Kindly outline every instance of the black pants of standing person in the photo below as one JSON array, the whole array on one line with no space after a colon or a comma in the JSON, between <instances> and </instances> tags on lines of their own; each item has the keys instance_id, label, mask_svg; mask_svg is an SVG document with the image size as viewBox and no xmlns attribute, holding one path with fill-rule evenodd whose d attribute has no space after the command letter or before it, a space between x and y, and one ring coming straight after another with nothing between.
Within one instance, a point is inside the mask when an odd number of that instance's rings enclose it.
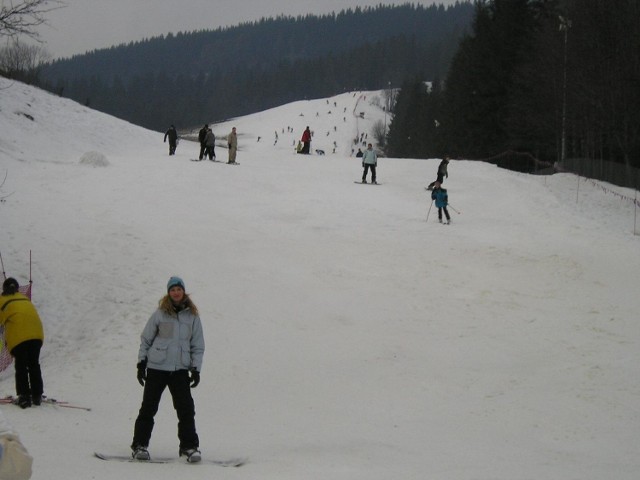
<instances>
[{"instance_id":1,"label":"black pants of standing person","mask_svg":"<svg viewBox=\"0 0 640 480\"><path fill-rule=\"evenodd\" d=\"M175 141L171 141L170 139L169 144L169 156L174 155L177 147L177 142Z\"/></svg>"},{"instance_id":2,"label":"black pants of standing person","mask_svg":"<svg viewBox=\"0 0 640 480\"><path fill-rule=\"evenodd\" d=\"M152 369L147 369L147 378L144 388L142 405L135 423L132 447L141 446L148 447L154 425L154 417L158 410L163 391L168 387L172 397L174 407L178 417L178 434L180 450L200 447L195 425L195 411L194 402L191 394L189 374L187 370L180 370L172 372Z\"/></svg>"},{"instance_id":3,"label":"black pants of standing person","mask_svg":"<svg viewBox=\"0 0 640 480\"><path fill-rule=\"evenodd\" d=\"M362 178L362 182L365 184L369 169L371 170L371 181L372 183L376 183L376 165L370 164L366 164L365 162L364 167L364 169Z\"/></svg>"},{"instance_id":4,"label":"black pants of standing person","mask_svg":"<svg viewBox=\"0 0 640 480\"><path fill-rule=\"evenodd\" d=\"M216 157L215 152L215 147L213 146L207 146L205 150L205 156L206 156L211 160Z\"/></svg>"},{"instance_id":5,"label":"black pants of standing person","mask_svg":"<svg viewBox=\"0 0 640 480\"><path fill-rule=\"evenodd\" d=\"M447 222L451 221L450 220L450 215L448 211L447 207L441 207L443 208L438 208L438 217L440 222L442 222L442 218L443 210L445 215Z\"/></svg>"},{"instance_id":6,"label":"black pants of standing person","mask_svg":"<svg viewBox=\"0 0 640 480\"><path fill-rule=\"evenodd\" d=\"M203 159L205 155L206 149L206 145L203 143L201 143L200 147L199 160L203 160Z\"/></svg>"},{"instance_id":7,"label":"black pants of standing person","mask_svg":"<svg viewBox=\"0 0 640 480\"><path fill-rule=\"evenodd\" d=\"M15 374L16 392L19 397L25 397L31 400L32 398L37 405L43 393L43 383L39 358L42 345L42 341L38 339L24 341L11 349L11 354L14 358L15 362Z\"/></svg>"}]
</instances>

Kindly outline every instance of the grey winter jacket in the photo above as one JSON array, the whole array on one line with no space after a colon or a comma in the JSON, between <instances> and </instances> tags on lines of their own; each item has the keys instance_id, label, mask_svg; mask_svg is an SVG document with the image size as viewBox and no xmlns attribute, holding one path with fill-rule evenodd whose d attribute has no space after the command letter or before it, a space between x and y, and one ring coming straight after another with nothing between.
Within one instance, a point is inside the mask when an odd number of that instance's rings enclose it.
<instances>
[{"instance_id":1,"label":"grey winter jacket","mask_svg":"<svg viewBox=\"0 0 640 480\"><path fill-rule=\"evenodd\" d=\"M172 316L160 309L156 310L149 319L141 335L141 342L138 357L138 362L147 360L147 368L168 371L173 371L194 368L201 371L203 357L205 346L203 331L200 318L192 314L189 307Z\"/></svg>"},{"instance_id":2,"label":"grey winter jacket","mask_svg":"<svg viewBox=\"0 0 640 480\"><path fill-rule=\"evenodd\" d=\"M363 164L376 165L377 163L377 154L372 150L366 149L364 152L362 160Z\"/></svg>"}]
</instances>

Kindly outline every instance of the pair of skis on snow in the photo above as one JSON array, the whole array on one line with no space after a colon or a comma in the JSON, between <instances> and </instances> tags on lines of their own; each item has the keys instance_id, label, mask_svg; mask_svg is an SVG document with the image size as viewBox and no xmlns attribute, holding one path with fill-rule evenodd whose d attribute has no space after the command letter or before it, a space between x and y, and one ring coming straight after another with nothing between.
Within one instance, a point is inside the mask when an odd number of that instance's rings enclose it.
<instances>
[{"instance_id":1,"label":"pair of skis on snow","mask_svg":"<svg viewBox=\"0 0 640 480\"><path fill-rule=\"evenodd\" d=\"M205 159L199 160L201 159L191 159L191 161L196 162L205 161L209 161L213 163L218 163L232 165L240 165L240 163L236 162L229 163L229 162L222 161L213 159L214 160Z\"/></svg>"},{"instance_id":2,"label":"pair of skis on snow","mask_svg":"<svg viewBox=\"0 0 640 480\"><path fill-rule=\"evenodd\" d=\"M54 398L43 396L41 402L45 405L52 405L65 408L78 409L86 411L91 411L91 408L82 406L75 405L65 401L58 400ZM11 404L18 405L18 397L13 396L9 395L2 398L0 398L0 404Z\"/></svg>"}]
</instances>

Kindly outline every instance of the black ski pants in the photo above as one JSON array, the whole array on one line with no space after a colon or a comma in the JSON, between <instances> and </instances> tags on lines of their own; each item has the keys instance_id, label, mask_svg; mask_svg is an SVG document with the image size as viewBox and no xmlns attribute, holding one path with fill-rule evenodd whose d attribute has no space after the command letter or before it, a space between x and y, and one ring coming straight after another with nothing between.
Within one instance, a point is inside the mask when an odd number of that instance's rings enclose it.
<instances>
[{"instance_id":1,"label":"black ski pants","mask_svg":"<svg viewBox=\"0 0 640 480\"><path fill-rule=\"evenodd\" d=\"M37 397L41 397L43 393L43 383L39 358L42 345L42 341L38 339L24 341L16 346L11 350L11 354L14 358L15 362L15 376L16 392L18 396L25 396L30 398Z\"/></svg>"},{"instance_id":2,"label":"black ski pants","mask_svg":"<svg viewBox=\"0 0 640 480\"><path fill-rule=\"evenodd\" d=\"M442 220L442 215L443 211L448 222L450 219L450 215L448 211L447 207L441 207L443 208L438 208L438 217L441 222Z\"/></svg>"},{"instance_id":3,"label":"black ski pants","mask_svg":"<svg viewBox=\"0 0 640 480\"><path fill-rule=\"evenodd\" d=\"M148 369L141 407L135 423L132 447L141 446L148 447L154 425L154 417L158 410L163 391L168 387L172 397L174 407L178 417L178 434L180 450L199 447L199 441L195 425L195 409L193 399L191 395L189 374L187 370L179 370L174 372Z\"/></svg>"},{"instance_id":4,"label":"black ski pants","mask_svg":"<svg viewBox=\"0 0 640 480\"><path fill-rule=\"evenodd\" d=\"M362 179L363 182L365 182L369 169L371 170L371 180L372 182L376 182L376 165L364 163L364 169Z\"/></svg>"}]
</instances>

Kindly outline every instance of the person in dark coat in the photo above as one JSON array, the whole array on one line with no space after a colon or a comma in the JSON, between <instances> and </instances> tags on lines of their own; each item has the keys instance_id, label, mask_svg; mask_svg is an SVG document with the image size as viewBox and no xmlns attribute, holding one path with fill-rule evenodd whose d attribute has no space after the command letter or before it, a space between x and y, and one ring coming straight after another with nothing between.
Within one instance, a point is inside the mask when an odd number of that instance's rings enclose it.
<instances>
[{"instance_id":1,"label":"person in dark coat","mask_svg":"<svg viewBox=\"0 0 640 480\"><path fill-rule=\"evenodd\" d=\"M174 125L171 125L169 129L165 132L164 141L166 143L168 137L169 139L169 156L174 155L177 147L178 134Z\"/></svg>"},{"instance_id":2,"label":"person in dark coat","mask_svg":"<svg viewBox=\"0 0 640 480\"><path fill-rule=\"evenodd\" d=\"M216 159L215 150L215 136L210 127L206 133L204 141L205 145L205 154L212 162L215 157Z\"/></svg>"},{"instance_id":3,"label":"person in dark coat","mask_svg":"<svg viewBox=\"0 0 640 480\"><path fill-rule=\"evenodd\" d=\"M443 224L443 211L445 216L447 225L451 223L451 219L447 208L448 204L448 195L447 190L443 188L439 182L435 182L433 190L431 196L432 200L435 200L435 204L438 209L438 214L439 222Z\"/></svg>"},{"instance_id":4,"label":"person in dark coat","mask_svg":"<svg viewBox=\"0 0 640 480\"><path fill-rule=\"evenodd\" d=\"M205 153L206 149L206 145L205 141L208 130L208 124L205 124L201 130L199 132L198 136L198 140L200 144L200 147L199 160L203 160Z\"/></svg>"},{"instance_id":5,"label":"person in dark coat","mask_svg":"<svg viewBox=\"0 0 640 480\"><path fill-rule=\"evenodd\" d=\"M442 185L445 177L448 178L448 173L447 168L449 161L449 157L446 155L439 165L437 173L437 180L428 185L428 190L432 190L437 182Z\"/></svg>"}]
</instances>

